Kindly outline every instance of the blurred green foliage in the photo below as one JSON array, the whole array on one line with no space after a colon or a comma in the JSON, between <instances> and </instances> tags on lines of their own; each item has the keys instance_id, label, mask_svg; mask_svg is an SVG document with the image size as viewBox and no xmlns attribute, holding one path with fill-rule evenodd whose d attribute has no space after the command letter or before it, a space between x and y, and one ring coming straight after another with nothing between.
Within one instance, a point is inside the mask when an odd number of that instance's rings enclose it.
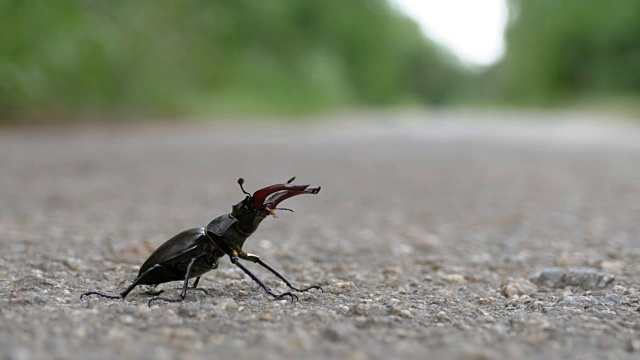
<instances>
[{"instance_id":1,"label":"blurred green foliage","mask_svg":"<svg viewBox=\"0 0 640 360\"><path fill-rule=\"evenodd\" d=\"M274 0L266 1L244 0L139 0L0 0L0 99L0 118L111 116L117 118L140 115L149 116L240 113L298 113L342 107L399 104L440 104L485 102L532 105L583 104L600 100L606 104L638 104L640 96L640 2L636 0L508 0L511 19L506 35L506 54L502 62L481 71L464 69L451 54L424 38L415 22L398 12L385 0Z\"/></svg>"},{"instance_id":2,"label":"blurred green foliage","mask_svg":"<svg viewBox=\"0 0 640 360\"><path fill-rule=\"evenodd\" d=\"M507 50L504 60L492 70L493 80L502 84L502 93L507 101L519 104L552 105L573 101L577 98L627 97L631 94L640 95L640 0L612 0L608 1L594 0L509 0L512 21L506 33Z\"/></svg>"},{"instance_id":3,"label":"blurred green foliage","mask_svg":"<svg viewBox=\"0 0 640 360\"><path fill-rule=\"evenodd\" d=\"M152 115L245 112L302 112L348 105L353 106L415 102L442 103L450 101L464 75L452 58L425 39L414 22L391 7L386 0L295 0L254 1L250 0L181 1L159 0L0 0L0 98L0 118L56 113L65 116L136 114Z\"/></svg>"}]
</instances>

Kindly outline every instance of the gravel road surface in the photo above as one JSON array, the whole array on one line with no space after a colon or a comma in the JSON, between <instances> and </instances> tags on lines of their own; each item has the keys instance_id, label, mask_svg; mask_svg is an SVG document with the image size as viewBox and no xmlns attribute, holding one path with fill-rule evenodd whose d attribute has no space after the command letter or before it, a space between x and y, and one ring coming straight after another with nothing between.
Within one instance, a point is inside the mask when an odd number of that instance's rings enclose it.
<instances>
[{"instance_id":1,"label":"gravel road surface","mask_svg":"<svg viewBox=\"0 0 640 360\"><path fill-rule=\"evenodd\" d=\"M348 115L306 125L283 122L268 124L205 123L0 129L0 353L2 359L444 359L638 359L640 353L640 128L627 124L610 125L606 116L559 113L470 114L460 113ZM298 285L320 284L325 292L300 293L298 302L272 299L224 257L219 269L206 274L199 283L210 293L189 292L184 303L157 303L148 308L149 288L138 287L123 301L92 297L79 300L82 291L98 289L116 293L135 277L140 265L156 247L182 230L205 225L244 197L235 181L242 176L249 192L295 176L297 182L323 186L320 195L295 197L282 204L295 210L265 220L243 249L259 255ZM246 265L278 292L288 290L274 276L253 264ZM161 284L167 296L179 295L180 282Z\"/></svg>"}]
</instances>

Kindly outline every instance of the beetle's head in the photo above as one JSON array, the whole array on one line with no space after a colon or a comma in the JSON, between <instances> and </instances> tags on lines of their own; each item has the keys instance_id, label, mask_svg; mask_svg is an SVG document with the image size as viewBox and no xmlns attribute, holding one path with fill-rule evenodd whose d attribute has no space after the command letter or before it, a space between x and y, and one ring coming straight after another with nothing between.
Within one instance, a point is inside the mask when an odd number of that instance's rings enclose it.
<instances>
[{"instance_id":1,"label":"beetle's head","mask_svg":"<svg viewBox=\"0 0 640 360\"><path fill-rule=\"evenodd\" d=\"M242 191L247 195L245 199L233 206L231 215L237 219L244 231L251 233L257 228L261 221L269 215L276 217L276 210L282 210L293 211L289 209L277 207L280 202L291 197L304 194L316 194L320 191L321 187L311 188L307 185L296 185L292 184L294 177L285 183L272 185L256 191L252 195L243 189L244 179L240 178L238 181Z\"/></svg>"}]
</instances>

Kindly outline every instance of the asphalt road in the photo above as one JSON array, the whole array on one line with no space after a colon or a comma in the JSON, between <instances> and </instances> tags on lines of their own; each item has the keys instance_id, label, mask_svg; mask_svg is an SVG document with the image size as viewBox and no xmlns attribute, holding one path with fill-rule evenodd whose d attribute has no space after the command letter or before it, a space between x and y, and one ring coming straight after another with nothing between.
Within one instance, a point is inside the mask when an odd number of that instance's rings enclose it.
<instances>
[{"instance_id":1,"label":"asphalt road","mask_svg":"<svg viewBox=\"0 0 640 360\"><path fill-rule=\"evenodd\" d=\"M453 113L347 115L305 125L282 122L267 124L207 123L0 129L0 350L3 359L223 359L385 359L458 358L462 359L639 358L640 347L640 128L599 115L531 112L491 114ZM320 284L325 292L301 293L298 302L274 301L226 259L199 283L210 293L189 292L184 303L159 303L148 308L146 288L135 289L125 301L78 297L90 288L116 292L134 278L140 265L157 246L184 229L203 226L244 198L235 180L242 176L249 191L288 179L295 174L299 182L323 186L320 195L295 197L282 204L296 213L281 212L278 219L267 219L245 245L245 250L259 255L299 285ZM251 264L247 265L277 291L287 291L270 273ZM161 285L167 296L178 296L180 282Z\"/></svg>"}]
</instances>

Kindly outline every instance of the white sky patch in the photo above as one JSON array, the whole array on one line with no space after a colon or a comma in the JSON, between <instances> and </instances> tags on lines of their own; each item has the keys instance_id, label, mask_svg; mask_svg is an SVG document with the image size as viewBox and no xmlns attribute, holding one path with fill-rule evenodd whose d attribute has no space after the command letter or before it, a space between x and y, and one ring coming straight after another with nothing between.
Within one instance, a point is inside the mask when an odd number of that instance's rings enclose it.
<instances>
[{"instance_id":1,"label":"white sky patch","mask_svg":"<svg viewBox=\"0 0 640 360\"><path fill-rule=\"evenodd\" d=\"M416 20L420 25L424 33L434 40L446 46L455 54L464 61L479 65L489 65L499 60L504 52L504 31L508 16L506 0L391 0L401 10Z\"/></svg>"}]
</instances>

